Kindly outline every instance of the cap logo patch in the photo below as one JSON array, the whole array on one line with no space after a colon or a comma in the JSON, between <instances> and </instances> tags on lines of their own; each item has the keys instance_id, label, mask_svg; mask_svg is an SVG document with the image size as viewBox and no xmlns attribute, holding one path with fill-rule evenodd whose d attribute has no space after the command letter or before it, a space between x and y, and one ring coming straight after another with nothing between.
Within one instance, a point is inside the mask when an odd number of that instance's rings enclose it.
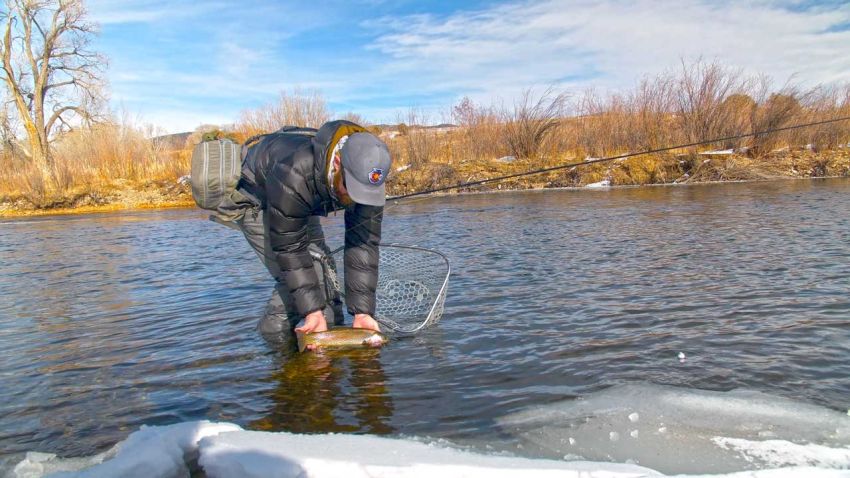
<instances>
[{"instance_id":1,"label":"cap logo patch","mask_svg":"<svg viewBox=\"0 0 850 478\"><path fill-rule=\"evenodd\" d=\"M373 168L369 175L369 180L371 184L379 184L383 180L384 176L383 170L379 168Z\"/></svg>"}]
</instances>

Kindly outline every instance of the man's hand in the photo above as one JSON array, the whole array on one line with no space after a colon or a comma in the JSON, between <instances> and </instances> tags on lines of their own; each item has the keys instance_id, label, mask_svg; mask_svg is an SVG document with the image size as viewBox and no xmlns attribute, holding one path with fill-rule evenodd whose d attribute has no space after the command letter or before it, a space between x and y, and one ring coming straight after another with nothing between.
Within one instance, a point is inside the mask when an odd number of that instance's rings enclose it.
<instances>
[{"instance_id":1,"label":"man's hand","mask_svg":"<svg viewBox=\"0 0 850 478\"><path fill-rule=\"evenodd\" d=\"M326 319L322 310L318 310L306 315L302 326L293 329L300 340L301 335L314 332L328 331ZM307 350L316 350L316 345L308 345Z\"/></svg>"},{"instance_id":2,"label":"man's hand","mask_svg":"<svg viewBox=\"0 0 850 478\"><path fill-rule=\"evenodd\" d=\"M295 329L295 333L303 333L322 332L328 330L327 323L322 310L317 310L305 316L304 323Z\"/></svg>"},{"instance_id":3,"label":"man's hand","mask_svg":"<svg viewBox=\"0 0 850 478\"><path fill-rule=\"evenodd\" d=\"M352 326L354 328L358 328L369 329L374 330L380 332L380 327L377 321L371 316L367 314L356 314Z\"/></svg>"}]
</instances>

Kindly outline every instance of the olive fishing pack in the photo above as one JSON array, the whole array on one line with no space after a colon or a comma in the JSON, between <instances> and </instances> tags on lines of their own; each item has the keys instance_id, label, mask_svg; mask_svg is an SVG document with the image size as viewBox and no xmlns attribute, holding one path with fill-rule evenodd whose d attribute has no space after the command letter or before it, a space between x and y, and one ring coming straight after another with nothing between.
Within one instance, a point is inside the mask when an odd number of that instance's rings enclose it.
<instances>
[{"instance_id":1,"label":"olive fishing pack","mask_svg":"<svg viewBox=\"0 0 850 478\"><path fill-rule=\"evenodd\" d=\"M242 145L228 138L218 138L213 134L204 135L201 142L194 147L191 162L191 173L190 180L193 198L199 207L213 212L209 219L229 227L236 227L233 223L237 220L248 210L261 207L257 199L244 191L237 188L243 173L243 164L249 148L267 136L282 133L315 136L316 130L311 128L303 128L295 126L285 126L273 133L256 135L248 139Z\"/></svg>"},{"instance_id":2,"label":"olive fishing pack","mask_svg":"<svg viewBox=\"0 0 850 478\"><path fill-rule=\"evenodd\" d=\"M240 178L242 161L240 145L227 138L203 141L194 147L191 162L191 174L190 179L193 198L199 207L209 210L216 210L224 199L228 197L235 188Z\"/></svg>"}]
</instances>

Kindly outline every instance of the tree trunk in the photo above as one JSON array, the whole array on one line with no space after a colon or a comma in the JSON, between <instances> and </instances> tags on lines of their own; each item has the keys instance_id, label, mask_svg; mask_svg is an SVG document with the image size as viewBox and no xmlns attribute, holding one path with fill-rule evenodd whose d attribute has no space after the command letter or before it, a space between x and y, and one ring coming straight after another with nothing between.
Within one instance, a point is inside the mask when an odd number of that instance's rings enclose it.
<instances>
[{"instance_id":1,"label":"tree trunk","mask_svg":"<svg viewBox=\"0 0 850 478\"><path fill-rule=\"evenodd\" d=\"M4 0L5 11L0 5L0 19L4 19L0 36L0 80L5 84L9 99L14 103L26 133L33 165L40 173L45 189L59 189L61 185L51 155L51 134L57 131L54 126L66 123L63 114L74 114L86 120L92 114L86 107L99 98L100 73L103 63L101 56L86 49L95 27L87 22L83 0ZM71 88L86 90L81 93Z\"/></svg>"},{"instance_id":2,"label":"tree trunk","mask_svg":"<svg viewBox=\"0 0 850 478\"><path fill-rule=\"evenodd\" d=\"M44 185L48 189L55 187L55 173L52 160L47 142L43 140L42 136L39 132L37 127L29 121L25 121L25 127L28 136L32 161L40 171Z\"/></svg>"}]
</instances>

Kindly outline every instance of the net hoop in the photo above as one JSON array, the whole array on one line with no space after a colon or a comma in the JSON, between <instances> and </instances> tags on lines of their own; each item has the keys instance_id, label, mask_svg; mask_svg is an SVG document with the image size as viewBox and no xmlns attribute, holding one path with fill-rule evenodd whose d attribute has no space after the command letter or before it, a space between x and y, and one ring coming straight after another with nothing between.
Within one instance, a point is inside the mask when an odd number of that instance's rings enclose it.
<instances>
[{"instance_id":1,"label":"net hoop","mask_svg":"<svg viewBox=\"0 0 850 478\"><path fill-rule=\"evenodd\" d=\"M376 311L374 318L381 324L397 334L412 335L439 322L443 313L451 268L448 258L438 251L421 247L397 244L380 244L379 276L376 294ZM332 287L344 298L345 290L341 285L344 280L344 271L334 266L343 263L344 247L340 247L327 256L319 256L325 272L325 277L329 278Z\"/></svg>"}]
</instances>

